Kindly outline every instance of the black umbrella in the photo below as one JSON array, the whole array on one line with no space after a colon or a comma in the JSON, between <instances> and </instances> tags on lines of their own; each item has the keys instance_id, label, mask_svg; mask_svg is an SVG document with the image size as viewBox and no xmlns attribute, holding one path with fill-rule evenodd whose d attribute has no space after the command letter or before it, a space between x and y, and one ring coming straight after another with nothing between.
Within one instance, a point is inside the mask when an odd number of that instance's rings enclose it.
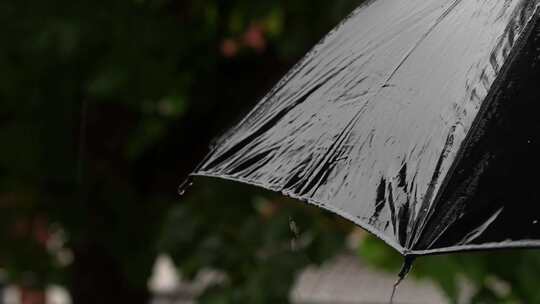
<instances>
[{"instance_id":1,"label":"black umbrella","mask_svg":"<svg viewBox=\"0 0 540 304\"><path fill-rule=\"evenodd\" d=\"M375 0L363 5L318 45L235 127L219 139L209 155L192 175L222 178L258 186L319 206L340 215L371 232L407 257L458 251L518 247L540 247L540 40L540 0Z\"/></svg>"}]
</instances>

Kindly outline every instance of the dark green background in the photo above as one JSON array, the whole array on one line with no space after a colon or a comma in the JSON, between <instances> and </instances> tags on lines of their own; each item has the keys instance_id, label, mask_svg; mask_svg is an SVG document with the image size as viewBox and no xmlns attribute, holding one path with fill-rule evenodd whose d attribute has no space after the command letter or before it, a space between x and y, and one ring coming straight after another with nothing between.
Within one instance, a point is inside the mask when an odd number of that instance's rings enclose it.
<instances>
[{"instance_id":1,"label":"dark green background","mask_svg":"<svg viewBox=\"0 0 540 304\"><path fill-rule=\"evenodd\" d=\"M198 180L182 199L175 190L204 155L211 140L233 124L316 42L359 4L361 0L148 0L68 1L6 0L0 2L0 228L0 267L8 270L10 282L37 288L53 281L68 287L76 303L147 303L146 283L157 253L168 252L185 275L192 278L201 268L210 267L225 272L229 277L223 284L211 287L200 299L201 303L285 303L296 273L310 263L321 263L343 248L344 239L352 226L334 216L275 195L244 186L209 180ZM534 303L540 300L537 288L540 278L540 255L533 251L435 257L419 260L414 275L437 281L452 300L459 295L458 278L465 277L478 289L473 303ZM377 266L396 271L402 259L375 239L367 239L358 252ZM47 249L43 240L54 231L62 231L66 236L63 250L73 253L73 262L60 264L56 252ZM309 243L298 251L290 251L289 218L294 218ZM501 291L494 282L504 282L512 288Z\"/></svg>"}]
</instances>

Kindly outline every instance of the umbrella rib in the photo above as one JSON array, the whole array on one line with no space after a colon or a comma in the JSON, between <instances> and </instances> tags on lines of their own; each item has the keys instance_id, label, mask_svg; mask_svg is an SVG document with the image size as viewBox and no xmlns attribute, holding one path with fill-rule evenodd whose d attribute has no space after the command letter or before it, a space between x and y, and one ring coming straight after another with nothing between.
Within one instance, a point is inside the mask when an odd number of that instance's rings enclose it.
<instances>
[{"instance_id":1,"label":"umbrella rib","mask_svg":"<svg viewBox=\"0 0 540 304\"><path fill-rule=\"evenodd\" d=\"M397 72L412 54L422 43L444 19L462 0L454 0L450 7L446 9L440 17L438 17L434 24L427 30L425 34L421 36L419 40L416 43L405 55L392 71L389 77L385 81L382 87L386 87Z\"/></svg>"}]
</instances>

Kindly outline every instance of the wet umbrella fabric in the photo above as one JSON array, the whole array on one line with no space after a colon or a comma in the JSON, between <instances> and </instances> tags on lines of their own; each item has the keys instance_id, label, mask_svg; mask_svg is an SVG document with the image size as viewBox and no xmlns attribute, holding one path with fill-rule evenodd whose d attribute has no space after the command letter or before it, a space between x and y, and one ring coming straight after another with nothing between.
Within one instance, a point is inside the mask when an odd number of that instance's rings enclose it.
<instances>
[{"instance_id":1,"label":"wet umbrella fabric","mask_svg":"<svg viewBox=\"0 0 540 304\"><path fill-rule=\"evenodd\" d=\"M217 177L263 187L319 206L342 216L373 233L404 255L412 256L464 250L540 246L540 193L537 188L540 161L535 151L540 151L540 58L539 0L480 1L476 0L374 0L361 6L298 63L254 109L235 127L220 138L193 176Z\"/></svg>"}]
</instances>

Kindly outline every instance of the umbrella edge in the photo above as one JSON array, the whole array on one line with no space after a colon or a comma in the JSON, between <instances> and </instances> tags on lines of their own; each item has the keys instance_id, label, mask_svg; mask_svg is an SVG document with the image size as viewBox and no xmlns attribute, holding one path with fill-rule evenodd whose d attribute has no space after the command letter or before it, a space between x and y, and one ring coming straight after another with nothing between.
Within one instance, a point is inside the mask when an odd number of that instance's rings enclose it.
<instances>
[{"instance_id":1,"label":"umbrella edge","mask_svg":"<svg viewBox=\"0 0 540 304\"><path fill-rule=\"evenodd\" d=\"M268 185L264 185L261 183L238 177L207 172L196 172L190 174L190 177L198 177L213 178L236 182L237 182L265 189L299 201L313 205L333 213L349 221L377 237L404 257L416 255L411 250L406 249L393 240L383 234L373 226L361 220L345 211L339 209L317 201L317 200L307 198L299 196L287 191L271 189Z\"/></svg>"}]
</instances>

